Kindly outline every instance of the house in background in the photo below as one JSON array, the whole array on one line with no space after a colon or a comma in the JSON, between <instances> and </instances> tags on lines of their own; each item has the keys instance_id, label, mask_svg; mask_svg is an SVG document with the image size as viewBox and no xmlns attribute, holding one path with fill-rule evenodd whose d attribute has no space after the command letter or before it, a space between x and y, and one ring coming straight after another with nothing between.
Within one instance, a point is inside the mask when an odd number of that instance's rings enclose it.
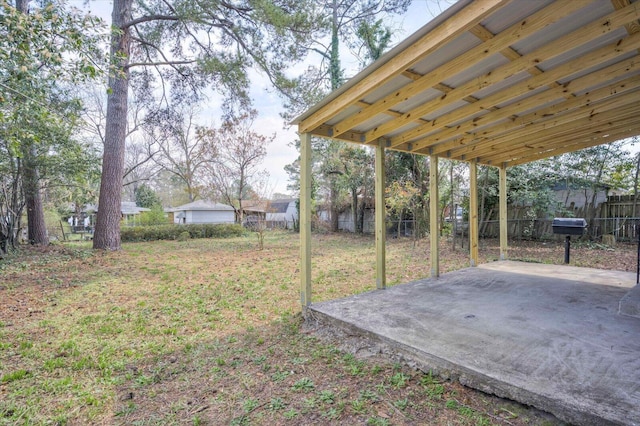
<instances>
[{"instance_id":1,"label":"house in background","mask_svg":"<svg viewBox=\"0 0 640 426\"><path fill-rule=\"evenodd\" d=\"M133 226L138 225L140 221L139 219L141 213L146 211L150 211L150 208L138 207L135 202L122 201L121 204L121 212L124 224L127 226Z\"/></svg>"},{"instance_id":2,"label":"house in background","mask_svg":"<svg viewBox=\"0 0 640 426\"><path fill-rule=\"evenodd\" d=\"M296 205L297 199L279 199L270 201L266 200L243 200L243 226L252 227L255 223L263 221L269 229L279 228L284 229L294 229L295 223L298 219L298 211Z\"/></svg>"},{"instance_id":3,"label":"house in background","mask_svg":"<svg viewBox=\"0 0 640 426\"><path fill-rule=\"evenodd\" d=\"M233 207L225 204L217 203L205 200L198 200L178 207L165 209L169 216L169 221L178 224L212 224L235 223L235 215Z\"/></svg>"},{"instance_id":4,"label":"house in background","mask_svg":"<svg viewBox=\"0 0 640 426\"><path fill-rule=\"evenodd\" d=\"M99 207L97 204L86 204L78 213L75 204L70 204L70 210L76 212L70 215L67 219L67 221L71 227L72 232L91 231L95 225L96 217ZM149 208L140 207L136 205L136 202L128 201L122 201L121 206L122 224L125 226L134 226L140 223L140 214L143 212L150 211Z\"/></svg>"},{"instance_id":5,"label":"house in background","mask_svg":"<svg viewBox=\"0 0 640 426\"><path fill-rule=\"evenodd\" d=\"M286 229L294 229L294 225L298 220L298 211L296 204L297 199L292 198L290 199L282 199L274 200L270 202L266 212L266 220L270 227L278 227Z\"/></svg>"}]
</instances>

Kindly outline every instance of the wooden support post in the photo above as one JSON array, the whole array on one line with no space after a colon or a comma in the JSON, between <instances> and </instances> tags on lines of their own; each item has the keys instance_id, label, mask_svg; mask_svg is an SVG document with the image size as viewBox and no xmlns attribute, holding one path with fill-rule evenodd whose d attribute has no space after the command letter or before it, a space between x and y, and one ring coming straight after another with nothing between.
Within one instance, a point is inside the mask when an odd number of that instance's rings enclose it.
<instances>
[{"instance_id":1,"label":"wooden support post","mask_svg":"<svg viewBox=\"0 0 640 426\"><path fill-rule=\"evenodd\" d=\"M500 260L507 260L508 240L508 229L507 222L508 224L507 205L507 180L506 165L499 168L499 216L500 238Z\"/></svg>"},{"instance_id":2,"label":"wooden support post","mask_svg":"<svg viewBox=\"0 0 640 426\"><path fill-rule=\"evenodd\" d=\"M379 140L375 153L375 230L376 252L376 289L382 289L386 288L386 215L385 192L385 146L386 142L383 140Z\"/></svg>"},{"instance_id":3,"label":"wooden support post","mask_svg":"<svg viewBox=\"0 0 640 426\"><path fill-rule=\"evenodd\" d=\"M429 173L430 185L429 218L430 224L430 248L431 270L431 277L435 278L439 277L439 226L438 222L439 212L439 197L438 191L439 187L438 182L438 157L431 155L430 158L430 169Z\"/></svg>"},{"instance_id":4,"label":"wooden support post","mask_svg":"<svg viewBox=\"0 0 640 426\"><path fill-rule=\"evenodd\" d=\"M477 175L477 160L470 161L470 184L469 207L469 230L470 264L473 268L478 265L478 208Z\"/></svg>"},{"instance_id":5,"label":"wooden support post","mask_svg":"<svg viewBox=\"0 0 640 426\"><path fill-rule=\"evenodd\" d=\"M311 304L312 287L311 282L311 148L311 134L304 133L299 135L301 140L300 153L300 239L300 267L301 303L303 310Z\"/></svg>"}]
</instances>

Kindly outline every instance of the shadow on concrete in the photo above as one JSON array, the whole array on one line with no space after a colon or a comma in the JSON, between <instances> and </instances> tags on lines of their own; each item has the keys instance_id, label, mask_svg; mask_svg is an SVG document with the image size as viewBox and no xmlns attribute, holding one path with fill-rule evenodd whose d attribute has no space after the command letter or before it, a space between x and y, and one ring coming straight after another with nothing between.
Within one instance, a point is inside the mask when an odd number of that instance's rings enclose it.
<instances>
[{"instance_id":1,"label":"shadow on concrete","mask_svg":"<svg viewBox=\"0 0 640 426\"><path fill-rule=\"evenodd\" d=\"M546 265L507 261L483 265L446 274L437 279L426 279L331 301L312 304L306 312L307 323L321 332L327 332L352 342L352 349L387 353L426 371L430 370L474 388L539 408L571 423L591 425L615 424L640 425L640 318L619 314L620 302L635 284L635 274L566 266Z\"/></svg>"}]
</instances>

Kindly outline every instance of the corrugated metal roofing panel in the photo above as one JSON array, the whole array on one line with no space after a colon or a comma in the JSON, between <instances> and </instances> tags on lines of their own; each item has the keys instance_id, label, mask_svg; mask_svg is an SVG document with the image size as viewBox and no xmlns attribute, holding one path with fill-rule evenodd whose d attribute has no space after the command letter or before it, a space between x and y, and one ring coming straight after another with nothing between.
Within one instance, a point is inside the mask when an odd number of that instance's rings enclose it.
<instances>
[{"instance_id":1,"label":"corrugated metal roofing panel","mask_svg":"<svg viewBox=\"0 0 640 426\"><path fill-rule=\"evenodd\" d=\"M627 35L625 29L622 28L609 33L590 42L578 47L537 65L537 67L544 71L547 71L570 61L578 58L597 49L616 42Z\"/></svg>"},{"instance_id":2,"label":"corrugated metal roofing panel","mask_svg":"<svg viewBox=\"0 0 640 426\"><path fill-rule=\"evenodd\" d=\"M483 99L495 93L499 92L527 79L531 77L531 75L528 71L524 71L505 79L500 82L487 87L482 89L478 91L473 94L474 98Z\"/></svg>"},{"instance_id":3,"label":"corrugated metal roofing panel","mask_svg":"<svg viewBox=\"0 0 640 426\"><path fill-rule=\"evenodd\" d=\"M473 67L464 69L457 73L451 75L451 77L443 81L443 84L453 87L457 87L473 79L484 75L498 67L509 63L510 61L501 54L496 54L479 62Z\"/></svg>"},{"instance_id":4,"label":"corrugated metal roofing panel","mask_svg":"<svg viewBox=\"0 0 640 426\"><path fill-rule=\"evenodd\" d=\"M481 40L469 33L465 33L449 43L441 49L434 53L426 57L412 67L413 71L419 74L424 75L451 60L461 55L478 45L481 44Z\"/></svg>"},{"instance_id":5,"label":"corrugated metal roofing panel","mask_svg":"<svg viewBox=\"0 0 640 426\"><path fill-rule=\"evenodd\" d=\"M501 109L517 103L545 91L549 90L549 86L542 86L521 95L508 100L499 104L495 106ZM558 92L557 97L563 99L565 98L564 94Z\"/></svg>"},{"instance_id":6,"label":"corrugated metal roofing panel","mask_svg":"<svg viewBox=\"0 0 640 426\"><path fill-rule=\"evenodd\" d=\"M385 123L392 120L394 116L387 114L381 113L367 120L356 127L353 130L357 132L364 133Z\"/></svg>"},{"instance_id":7,"label":"corrugated metal roofing panel","mask_svg":"<svg viewBox=\"0 0 640 426\"><path fill-rule=\"evenodd\" d=\"M430 113L421 117L422 118L429 121L436 119L445 115L452 111L464 106L468 105L469 103L463 100L459 100L444 107L439 109L435 109Z\"/></svg>"},{"instance_id":8,"label":"corrugated metal roofing panel","mask_svg":"<svg viewBox=\"0 0 640 426\"><path fill-rule=\"evenodd\" d=\"M494 34L500 33L501 32L530 15L542 9L553 2L553 0L536 0L534 1L512 2L500 9L500 11L490 16L481 23L483 26Z\"/></svg>"},{"instance_id":9,"label":"corrugated metal roofing panel","mask_svg":"<svg viewBox=\"0 0 640 426\"><path fill-rule=\"evenodd\" d=\"M391 138L405 132L405 131L410 130L419 126L421 124L414 122L402 128L396 130L396 131L391 132L387 135L390 139Z\"/></svg>"},{"instance_id":10,"label":"corrugated metal roofing panel","mask_svg":"<svg viewBox=\"0 0 640 426\"><path fill-rule=\"evenodd\" d=\"M380 86L375 90L368 94L363 99L364 102L371 104L406 85L412 81L410 78L400 75L395 77L385 84Z\"/></svg>"},{"instance_id":11,"label":"corrugated metal roofing panel","mask_svg":"<svg viewBox=\"0 0 640 426\"><path fill-rule=\"evenodd\" d=\"M332 125L334 125L346 118L356 113L362 109L361 107L354 105L351 106L345 109L338 114L334 116L331 120L327 121L327 124Z\"/></svg>"},{"instance_id":12,"label":"corrugated metal roofing panel","mask_svg":"<svg viewBox=\"0 0 640 426\"><path fill-rule=\"evenodd\" d=\"M417 93L406 101L400 103L395 105L393 109L396 111L404 113L408 112L414 108L424 103L440 97L444 94L441 91L431 88L421 92Z\"/></svg>"},{"instance_id":13,"label":"corrugated metal roofing panel","mask_svg":"<svg viewBox=\"0 0 640 426\"><path fill-rule=\"evenodd\" d=\"M529 53L582 27L593 20L611 13L614 9L609 1L597 1L590 3L584 2L586 6L577 12L546 27L544 31L539 32L534 35L523 40L519 40L512 45L514 49L523 55ZM583 0L574 0L578 2Z\"/></svg>"}]
</instances>

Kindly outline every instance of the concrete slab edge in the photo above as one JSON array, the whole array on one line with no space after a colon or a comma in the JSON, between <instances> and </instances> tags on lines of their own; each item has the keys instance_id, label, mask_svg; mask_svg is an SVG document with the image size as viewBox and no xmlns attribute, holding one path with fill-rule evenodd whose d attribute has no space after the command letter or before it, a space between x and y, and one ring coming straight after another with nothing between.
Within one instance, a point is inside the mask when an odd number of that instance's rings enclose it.
<instances>
[{"instance_id":1,"label":"concrete slab edge","mask_svg":"<svg viewBox=\"0 0 640 426\"><path fill-rule=\"evenodd\" d=\"M619 314L636 318L640 318L640 286L636 285L627 293L622 298L619 303Z\"/></svg>"},{"instance_id":2,"label":"concrete slab edge","mask_svg":"<svg viewBox=\"0 0 640 426\"><path fill-rule=\"evenodd\" d=\"M476 371L450 362L446 360L392 340L333 317L316 309L312 305L305 310L305 330L314 334L319 337L339 342L338 346L343 350L361 356L381 355L394 361L399 362L426 373L430 372L446 380L457 381L463 385L490 394L518 402L552 414L561 420L575 425L596 426L621 425L623 424L584 411L576 407L565 404L561 401L520 388L498 380Z\"/></svg>"}]
</instances>

